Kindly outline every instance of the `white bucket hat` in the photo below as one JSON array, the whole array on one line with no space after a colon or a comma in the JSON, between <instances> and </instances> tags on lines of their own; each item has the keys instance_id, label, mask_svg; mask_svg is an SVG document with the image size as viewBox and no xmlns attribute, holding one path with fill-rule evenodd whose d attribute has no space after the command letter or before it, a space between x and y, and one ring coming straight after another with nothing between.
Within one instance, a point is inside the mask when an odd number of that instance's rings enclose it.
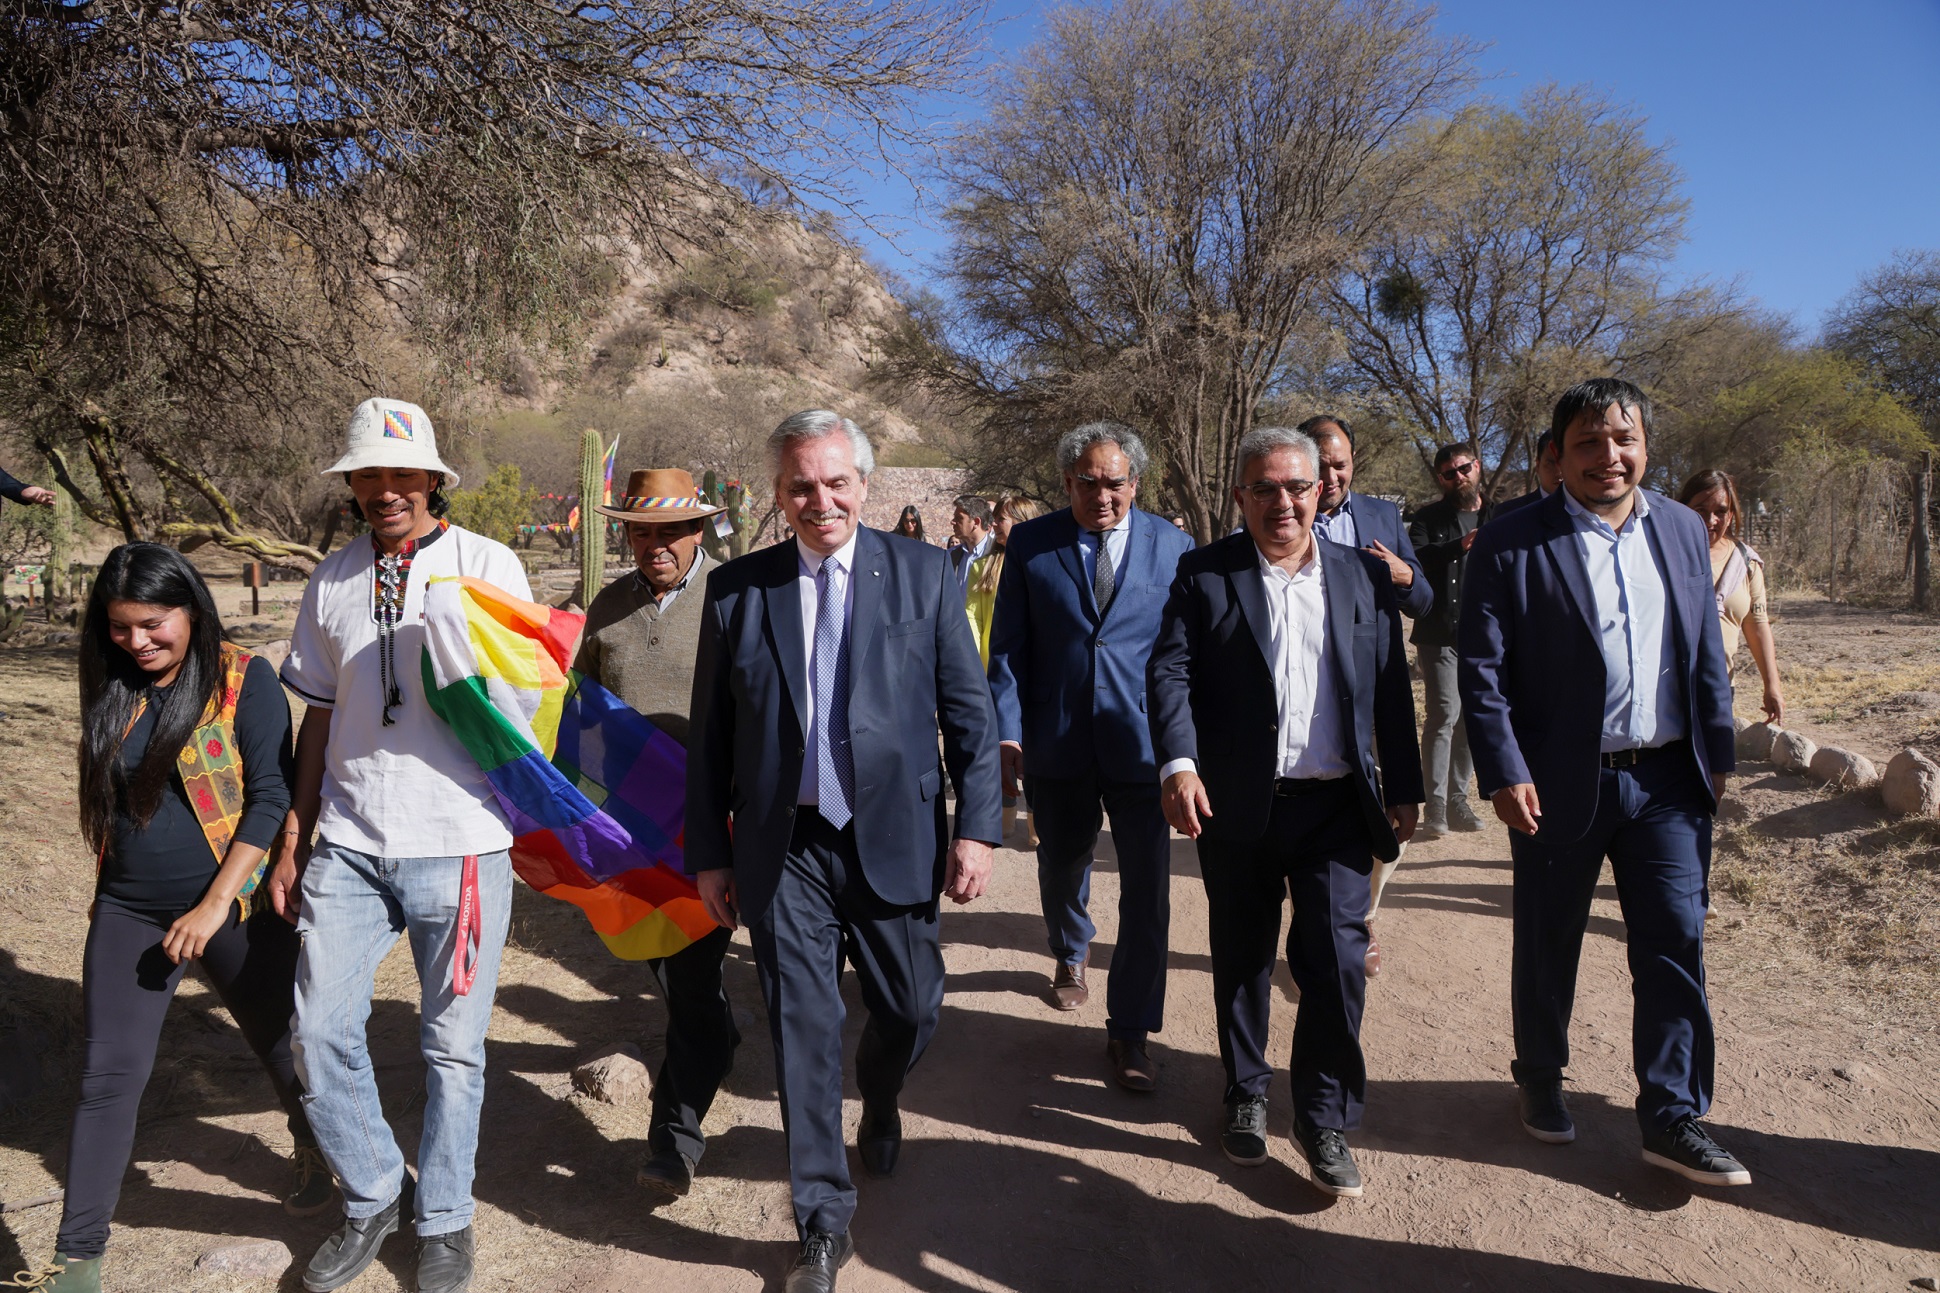
<instances>
[{"instance_id":1,"label":"white bucket hat","mask_svg":"<svg viewBox=\"0 0 1940 1293\"><path fill-rule=\"evenodd\" d=\"M416 469L442 474L447 486L457 486L460 476L439 457L432 420L418 405L402 401L374 397L357 406L349 422L344 455L323 474L334 475L372 467Z\"/></svg>"}]
</instances>

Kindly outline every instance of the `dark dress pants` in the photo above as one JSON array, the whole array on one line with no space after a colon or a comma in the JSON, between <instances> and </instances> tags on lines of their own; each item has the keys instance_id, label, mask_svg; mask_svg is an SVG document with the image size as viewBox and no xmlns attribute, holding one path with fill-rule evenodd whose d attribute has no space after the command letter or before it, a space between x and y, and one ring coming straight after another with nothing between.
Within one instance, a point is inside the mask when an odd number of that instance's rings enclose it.
<instances>
[{"instance_id":1,"label":"dark dress pants","mask_svg":"<svg viewBox=\"0 0 1940 1293\"><path fill-rule=\"evenodd\" d=\"M83 984L85 1042L80 1095L71 1126L65 1199L56 1250L69 1257L86 1261L102 1255L134 1142L139 1105L154 1064L167 1010L190 963L174 964L160 948L167 927L103 903L90 924L84 951ZM298 1144L316 1144L303 1110L291 1050L294 978L300 943L295 928L266 907L244 922L232 903L228 921L208 942L198 963L266 1071Z\"/></svg>"},{"instance_id":2,"label":"dark dress pants","mask_svg":"<svg viewBox=\"0 0 1940 1293\"><path fill-rule=\"evenodd\" d=\"M935 1031L943 995L944 974L935 901L911 908L886 903L870 889L856 860L853 824L837 832L811 806L800 809L776 893L759 919L750 924L752 946L769 1016L789 1161L792 1196L798 1231L847 1232L857 1197L850 1178L843 1127L842 1031L846 1014L839 983L844 959L855 968L868 1017L856 1055L857 1087L866 1105L892 1102Z\"/></svg>"},{"instance_id":3,"label":"dark dress pants","mask_svg":"<svg viewBox=\"0 0 1940 1293\"><path fill-rule=\"evenodd\" d=\"M1283 901L1291 895L1293 916L1286 943L1289 970L1300 991L1290 1064L1294 1112L1307 1126L1352 1130L1359 1125L1365 1098L1366 1068L1358 1037L1365 999L1366 918L1373 853L1353 779L1308 783L1299 794L1277 795L1263 837L1245 844L1202 837L1197 845L1207 898L1217 1029L1228 1083L1225 1097L1267 1094L1273 1070L1265 1054L1269 1033L1272 986Z\"/></svg>"},{"instance_id":4,"label":"dark dress pants","mask_svg":"<svg viewBox=\"0 0 1940 1293\"><path fill-rule=\"evenodd\" d=\"M1686 751L1674 750L1630 768L1601 770L1597 811L1584 838L1561 847L1511 832L1514 883L1512 997L1516 1054L1512 1070L1518 1082L1558 1078L1569 1061L1568 1033L1582 942L1602 861L1609 858L1627 932L1627 956L1633 984L1633 1061L1639 1084L1637 1115L1646 1132L1665 1129L1685 1116L1702 1116L1709 1108L1714 1073L1715 1041L1706 995L1702 950L1712 832L1711 804Z\"/></svg>"},{"instance_id":5,"label":"dark dress pants","mask_svg":"<svg viewBox=\"0 0 1940 1293\"><path fill-rule=\"evenodd\" d=\"M724 988L723 963L732 932L719 927L673 955L647 962L669 1014L665 1056L653 1086L649 1146L652 1151L676 1150L698 1164L706 1146L701 1124L731 1067L740 1038Z\"/></svg>"},{"instance_id":6,"label":"dark dress pants","mask_svg":"<svg viewBox=\"0 0 1940 1293\"><path fill-rule=\"evenodd\" d=\"M1125 782L1102 779L1094 772L1082 777L1030 776L1026 787L1040 841L1037 851L1040 894L1051 953L1063 965L1084 963L1095 929L1088 912L1093 854L1106 813L1110 820L1120 880L1118 939L1108 971L1107 1026L1111 1038L1140 1039L1162 1028L1169 932L1170 831L1161 811L1159 782Z\"/></svg>"}]
</instances>

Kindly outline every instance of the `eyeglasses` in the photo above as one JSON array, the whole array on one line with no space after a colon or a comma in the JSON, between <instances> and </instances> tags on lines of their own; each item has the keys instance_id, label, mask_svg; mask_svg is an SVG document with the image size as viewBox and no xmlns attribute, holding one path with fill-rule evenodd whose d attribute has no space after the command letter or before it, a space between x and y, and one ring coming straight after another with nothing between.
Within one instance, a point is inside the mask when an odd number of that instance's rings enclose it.
<instances>
[{"instance_id":1,"label":"eyeglasses","mask_svg":"<svg viewBox=\"0 0 1940 1293\"><path fill-rule=\"evenodd\" d=\"M1131 477L1109 478L1096 478L1080 474L1072 477L1080 487L1114 492L1125 488L1131 484Z\"/></svg>"},{"instance_id":2,"label":"eyeglasses","mask_svg":"<svg viewBox=\"0 0 1940 1293\"><path fill-rule=\"evenodd\" d=\"M1476 469L1477 465L1473 460L1454 467L1442 470L1438 474L1443 481L1452 483L1464 477Z\"/></svg>"},{"instance_id":3,"label":"eyeglasses","mask_svg":"<svg viewBox=\"0 0 1940 1293\"><path fill-rule=\"evenodd\" d=\"M1306 497L1316 486L1316 481L1295 479L1286 481L1262 480L1244 487L1257 502L1268 503L1276 501L1282 493L1297 501Z\"/></svg>"}]
</instances>

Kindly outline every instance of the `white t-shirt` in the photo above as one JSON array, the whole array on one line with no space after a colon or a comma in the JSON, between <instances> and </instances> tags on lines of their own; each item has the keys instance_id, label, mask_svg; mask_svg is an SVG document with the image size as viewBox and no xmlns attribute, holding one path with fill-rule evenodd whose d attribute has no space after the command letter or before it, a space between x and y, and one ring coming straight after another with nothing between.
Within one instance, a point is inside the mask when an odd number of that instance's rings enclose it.
<instances>
[{"instance_id":1,"label":"white t-shirt","mask_svg":"<svg viewBox=\"0 0 1940 1293\"><path fill-rule=\"evenodd\" d=\"M482 769L425 700L422 678L424 589L430 576L473 575L523 599L531 596L524 569L508 547L453 525L414 554L407 581L403 614L394 639L396 679L404 702L392 710L392 725L384 726L375 595L375 554L369 538L360 538L327 557L313 574L302 601L280 680L310 705L332 710L318 834L336 844L387 859L483 854L508 848L513 838Z\"/></svg>"}]
</instances>

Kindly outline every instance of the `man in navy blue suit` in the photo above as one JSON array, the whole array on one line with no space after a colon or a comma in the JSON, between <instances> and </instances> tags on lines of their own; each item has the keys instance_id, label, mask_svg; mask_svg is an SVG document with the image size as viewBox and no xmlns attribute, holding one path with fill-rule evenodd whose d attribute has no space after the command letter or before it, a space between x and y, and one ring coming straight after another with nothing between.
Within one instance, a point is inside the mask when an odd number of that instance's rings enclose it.
<instances>
[{"instance_id":1,"label":"man in navy blue suit","mask_svg":"<svg viewBox=\"0 0 1940 1293\"><path fill-rule=\"evenodd\" d=\"M801 1250L786 1280L787 1293L828 1293L854 1248L848 1230L856 1202L843 1139L840 968L853 965L869 1015L855 1057L862 1111L858 1156L871 1176L892 1175L901 1147L898 1092L936 1027L943 991L937 897L968 903L984 891L1001 822L995 722L968 619L943 550L858 526L874 459L867 437L846 418L814 410L789 417L770 437L778 501L795 538L730 562L709 576L693 689L685 825L685 861L711 917L728 929L746 922L770 1018ZM958 792L955 839L948 830L943 781L946 769Z\"/></svg>"},{"instance_id":2,"label":"man in navy blue suit","mask_svg":"<svg viewBox=\"0 0 1940 1293\"><path fill-rule=\"evenodd\" d=\"M1291 1058L1295 1134L1315 1186L1328 1195L1360 1196L1363 1183L1344 1136L1360 1124L1367 1075L1358 1037L1364 998L1370 872L1376 858L1392 861L1415 828L1422 789L1409 676L1389 567L1373 554L1318 540L1313 534L1318 450L1305 433L1264 427L1241 439L1237 493L1246 529L1181 558L1149 669L1151 723L1169 823L1197 841L1208 906L1217 1026L1226 1079L1222 1149L1235 1164L1265 1163L1266 1096L1273 1070L1265 1055L1282 903L1292 897L1293 927L1287 946L1289 969L1301 992Z\"/></svg>"},{"instance_id":3,"label":"man in navy blue suit","mask_svg":"<svg viewBox=\"0 0 1940 1293\"><path fill-rule=\"evenodd\" d=\"M1540 435L1534 448L1534 458L1538 481L1538 488L1494 504L1491 519L1499 518L1523 507L1539 503L1560 488L1560 454L1553 430L1545 428Z\"/></svg>"},{"instance_id":4,"label":"man in navy blue suit","mask_svg":"<svg viewBox=\"0 0 1940 1293\"><path fill-rule=\"evenodd\" d=\"M1598 873L1608 857L1625 920L1634 1005L1632 1037L1644 1160L1706 1185L1748 1184L1751 1176L1703 1127L1713 1088L1714 1044L1702 956L1713 814L1735 757L1729 684L1712 590L1706 529L1693 511L1643 488L1651 414L1649 399L1631 383L1605 378L1582 382L1560 397L1551 424L1561 451L1562 489L1481 528L1471 550L1460 632L1460 687L1479 783L1512 833L1514 1072L1525 1128L1540 1141L1567 1144L1576 1133L1561 1091L1578 962Z\"/></svg>"},{"instance_id":5,"label":"man in navy blue suit","mask_svg":"<svg viewBox=\"0 0 1940 1293\"><path fill-rule=\"evenodd\" d=\"M1040 838L1037 853L1041 901L1055 965L1050 999L1059 1009L1077 1009L1088 1000L1087 966L1094 927L1088 912L1092 856L1104 814L1109 813L1120 881L1119 924L1107 990L1107 1057L1119 1085L1148 1092L1158 1081L1146 1038L1162 1026L1169 927L1169 834L1161 809L1145 703L1145 667L1174 568L1192 540L1172 523L1132 505L1148 460L1140 439L1123 425L1098 421L1064 435L1056 452L1071 506L1012 529L994 610L988 673L999 721L1007 792L1016 795L1022 779Z\"/></svg>"},{"instance_id":6,"label":"man in navy blue suit","mask_svg":"<svg viewBox=\"0 0 1940 1293\"><path fill-rule=\"evenodd\" d=\"M1318 499L1313 528L1316 536L1352 548L1364 549L1383 561L1396 592L1400 611L1413 620L1428 614L1434 600L1433 588L1423 571L1397 505L1386 500L1353 493L1351 487L1355 470L1353 437L1350 425L1336 414L1321 414L1302 421L1296 429L1312 439L1318 451Z\"/></svg>"}]
</instances>

